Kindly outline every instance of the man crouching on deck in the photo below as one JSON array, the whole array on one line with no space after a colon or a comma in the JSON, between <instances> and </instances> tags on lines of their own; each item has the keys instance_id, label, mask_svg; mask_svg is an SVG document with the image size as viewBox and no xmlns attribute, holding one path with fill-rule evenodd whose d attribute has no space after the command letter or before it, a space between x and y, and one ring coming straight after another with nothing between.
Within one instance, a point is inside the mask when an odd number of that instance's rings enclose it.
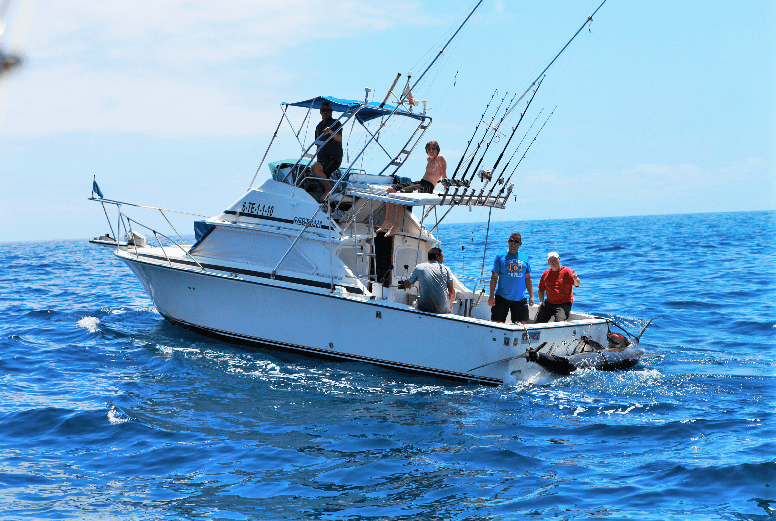
<instances>
[{"instance_id":1,"label":"man crouching on deck","mask_svg":"<svg viewBox=\"0 0 776 521\"><path fill-rule=\"evenodd\" d=\"M418 281L419 288L418 309L421 311L440 314L450 313L455 296L452 271L443 264L443 254L441 249L435 247L430 249L428 253L428 262L417 265L407 281L399 281L398 286L402 289L409 289L414 282Z\"/></svg>"},{"instance_id":2,"label":"man crouching on deck","mask_svg":"<svg viewBox=\"0 0 776 521\"><path fill-rule=\"evenodd\" d=\"M507 315L511 310L512 322L524 324L529 320L529 310L528 305L534 305L532 281L530 274L531 268L526 255L519 252L519 248L522 243L521 235L513 232L508 239L508 252L503 255L497 255L494 261L490 283L490 290L488 305L492 306L491 315L491 321L498 322L505 322ZM526 303L526 291L530 301Z\"/></svg>"}]
</instances>

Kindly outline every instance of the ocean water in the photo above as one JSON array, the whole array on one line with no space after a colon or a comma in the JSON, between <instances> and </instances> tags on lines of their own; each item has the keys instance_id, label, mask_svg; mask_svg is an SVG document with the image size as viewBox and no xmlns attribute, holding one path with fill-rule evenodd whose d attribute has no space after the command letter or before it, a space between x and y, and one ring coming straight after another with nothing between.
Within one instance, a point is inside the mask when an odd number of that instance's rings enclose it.
<instances>
[{"instance_id":1,"label":"ocean water","mask_svg":"<svg viewBox=\"0 0 776 521\"><path fill-rule=\"evenodd\" d=\"M399 519L660 519L776 520L776 428L774 424L776 212L758 212L504 223L492 223L484 272L488 272L493 253L505 250L508 233L520 231L537 280L552 249L582 277L574 308L615 318L634 333L655 316L641 347L653 354L630 371L611 373L585 371L567 377L491 388L461 385L354 363L337 363L228 345L172 326L162 319L130 271L107 250L82 241L0 244L0 519L311 519L334 520ZM440 232L447 264L476 278L482 270L485 224L444 226Z\"/></svg>"}]
</instances>

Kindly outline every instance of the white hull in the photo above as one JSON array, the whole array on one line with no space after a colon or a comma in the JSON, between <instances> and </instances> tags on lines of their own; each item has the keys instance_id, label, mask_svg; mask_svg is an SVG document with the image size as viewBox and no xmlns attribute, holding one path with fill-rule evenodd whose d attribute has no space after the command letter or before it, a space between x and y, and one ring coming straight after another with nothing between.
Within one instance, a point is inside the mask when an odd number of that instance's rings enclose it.
<instances>
[{"instance_id":1,"label":"white hull","mask_svg":"<svg viewBox=\"0 0 776 521\"><path fill-rule=\"evenodd\" d=\"M162 316L172 323L239 343L258 344L270 348L294 351L309 355L370 363L405 371L416 372L463 381L494 385L526 377L540 370L522 357L528 347L548 342L543 351L565 356L582 335L605 345L608 328L605 320L576 315L581 319L557 324L507 325L453 314L439 315L421 312L404 304L310 286L233 273L228 270L204 270L179 263L139 257L126 250L117 250L116 255L126 262L137 276Z\"/></svg>"}]
</instances>

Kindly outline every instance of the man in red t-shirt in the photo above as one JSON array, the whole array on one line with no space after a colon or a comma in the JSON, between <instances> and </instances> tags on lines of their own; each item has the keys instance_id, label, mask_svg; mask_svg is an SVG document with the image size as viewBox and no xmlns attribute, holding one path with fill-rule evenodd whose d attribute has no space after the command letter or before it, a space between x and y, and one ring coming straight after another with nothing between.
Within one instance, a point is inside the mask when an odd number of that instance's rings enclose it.
<instances>
[{"instance_id":1,"label":"man in red t-shirt","mask_svg":"<svg viewBox=\"0 0 776 521\"><path fill-rule=\"evenodd\" d=\"M542 274L538 288L538 298L540 302L535 323L545 323L554 317L556 322L565 321L569 318L573 300L573 287L579 287L581 281L574 271L567 267L561 266L558 252L550 252L548 256L548 263L551 267ZM544 297L544 291L548 293L545 301Z\"/></svg>"}]
</instances>

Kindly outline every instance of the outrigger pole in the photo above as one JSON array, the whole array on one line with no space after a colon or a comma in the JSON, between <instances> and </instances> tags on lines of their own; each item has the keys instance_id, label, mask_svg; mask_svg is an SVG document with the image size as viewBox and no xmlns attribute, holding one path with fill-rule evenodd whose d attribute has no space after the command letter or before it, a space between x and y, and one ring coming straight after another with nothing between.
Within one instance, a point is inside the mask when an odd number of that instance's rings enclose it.
<instances>
[{"instance_id":1,"label":"outrigger pole","mask_svg":"<svg viewBox=\"0 0 776 521\"><path fill-rule=\"evenodd\" d=\"M592 22L593 17L604 4L607 0L603 0L596 10L590 15L582 25L550 62L537 76L522 95L518 98L506 112L499 122L494 126L489 129L495 133L503 122L520 103L523 99L543 76L578 35L588 24Z\"/></svg>"},{"instance_id":2,"label":"outrigger pole","mask_svg":"<svg viewBox=\"0 0 776 521\"><path fill-rule=\"evenodd\" d=\"M447 47L452 41L458 33L468 21L483 1L484 0L480 0L475 6L466 18L447 42L443 47L425 70L415 82L412 87L408 92L411 92L420 82L428 71L442 54ZM404 93L399 101L401 101L405 96Z\"/></svg>"},{"instance_id":3,"label":"outrigger pole","mask_svg":"<svg viewBox=\"0 0 776 521\"><path fill-rule=\"evenodd\" d=\"M504 117L505 118L509 115L536 83L546 72L577 36L593 19L593 17L604 4L607 0L603 0L596 10L590 15L578 30L557 54L543 70L520 97L507 112Z\"/></svg>"}]
</instances>

